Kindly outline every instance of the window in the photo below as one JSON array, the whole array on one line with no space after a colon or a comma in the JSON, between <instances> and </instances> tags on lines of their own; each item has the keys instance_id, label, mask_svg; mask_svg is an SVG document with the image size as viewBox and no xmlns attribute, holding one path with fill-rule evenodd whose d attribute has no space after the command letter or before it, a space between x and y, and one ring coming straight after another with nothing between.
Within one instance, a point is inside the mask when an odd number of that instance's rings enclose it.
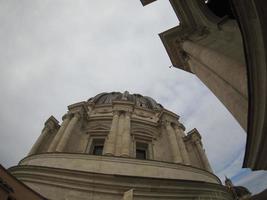
<instances>
[{"instance_id":1,"label":"window","mask_svg":"<svg viewBox=\"0 0 267 200\"><path fill-rule=\"evenodd\" d=\"M97 155L102 155L104 146L104 141L106 140L102 139L93 139L92 142L90 150L90 154Z\"/></svg>"},{"instance_id":2,"label":"window","mask_svg":"<svg viewBox=\"0 0 267 200\"><path fill-rule=\"evenodd\" d=\"M136 149L136 158L139 159L146 159L146 150L140 149Z\"/></svg>"},{"instance_id":3,"label":"window","mask_svg":"<svg viewBox=\"0 0 267 200\"><path fill-rule=\"evenodd\" d=\"M136 142L136 158L139 159L145 159L143 160L147 159L148 155L148 144L144 143Z\"/></svg>"},{"instance_id":4,"label":"window","mask_svg":"<svg viewBox=\"0 0 267 200\"><path fill-rule=\"evenodd\" d=\"M93 155L102 155L103 151L103 145L95 145L93 151Z\"/></svg>"}]
</instances>

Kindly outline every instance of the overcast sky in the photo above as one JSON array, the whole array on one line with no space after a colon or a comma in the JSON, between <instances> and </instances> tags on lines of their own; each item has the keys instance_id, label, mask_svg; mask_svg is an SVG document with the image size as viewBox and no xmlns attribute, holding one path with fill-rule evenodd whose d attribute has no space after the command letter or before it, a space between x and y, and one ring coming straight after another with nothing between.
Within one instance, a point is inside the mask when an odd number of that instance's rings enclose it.
<instances>
[{"instance_id":1,"label":"overcast sky","mask_svg":"<svg viewBox=\"0 0 267 200\"><path fill-rule=\"evenodd\" d=\"M40 133L46 119L53 115L60 121L63 114L67 112L67 106L75 102L84 101L100 92L125 91L151 96L165 107L181 116L181 121L189 131L193 128L197 128L202 135L205 149L215 173L223 180L224 175L232 177L235 183L248 186L251 191L256 193L267 187L267 173L261 171L252 174L249 170L241 169L244 153L246 134L235 120L213 94L193 75L175 68L169 68L171 63L157 34L178 25L179 22L167 0L160 0L143 8L139 0L8 0L0 0L0 90L1 94L0 115L0 161L6 167L16 165L28 152Z\"/></svg>"}]
</instances>

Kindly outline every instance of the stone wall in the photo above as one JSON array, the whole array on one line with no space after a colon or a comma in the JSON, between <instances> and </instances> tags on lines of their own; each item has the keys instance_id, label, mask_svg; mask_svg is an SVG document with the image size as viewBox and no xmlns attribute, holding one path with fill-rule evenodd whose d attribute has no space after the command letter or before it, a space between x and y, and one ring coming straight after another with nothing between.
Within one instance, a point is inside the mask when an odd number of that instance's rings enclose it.
<instances>
[{"instance_id":1,"label":"stone wall","mask_svg":"<svg viewBox=\"0 0 267 200\"><path fill-rule=\"evenodd\" d=\"M69 106L69 111L63 117L63 121L60 126L53 116L48 119L42 132L41 137L36 143L35 147L31 151L29 155L48 152L59 152L78 153L91 154L90 149L94 140L105 140L103 155L120 156L134 158L136 157L136 144L141 143L146 147L147 155L146 159L190 165L211 171L212 170L208 168L202 163L209 162L201 156L203 153L202 146L199 150L194 142L190 141L194 138L190 136L192 132L186 136L184 132L185 129L179 121L179 116L165 109L162 109L157 111L136 106L129 102L125 101L119 101L108 105L94 105L84 102L77 103Z\"/></svg>"}]
</instances>

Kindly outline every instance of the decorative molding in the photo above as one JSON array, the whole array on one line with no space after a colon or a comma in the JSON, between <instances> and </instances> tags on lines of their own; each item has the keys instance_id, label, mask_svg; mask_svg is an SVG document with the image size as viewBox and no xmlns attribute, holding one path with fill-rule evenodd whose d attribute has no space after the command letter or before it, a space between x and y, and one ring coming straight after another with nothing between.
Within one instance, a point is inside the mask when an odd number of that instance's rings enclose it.
<instances>
[{"instance_id":1,"label":"decorative molding","mask_svg":"<svg viewBox=\"0 0 267 200\"><path fill-rule=\"evenodd\" d=\"M110 156L99 156L77 153L45 153L41 154L29 156L20 161L19 166L32 165L43 167L49 167L62 168L59 166L64 166L65 169L72 169L84 171L88 171L94 172L90 169L103 170L108 170L104 168L94 168L93 165L99 166L99 164L108 162L121 167L126 167L129 165L133 166L132 170L137 170L138 173L142 173L137 169L143 167L141 166L146 166L150 168L150 170L157 170L155 171L151 171L151 176L157 178L165 176L164 174L158 174L158 170L171 170L172 173L180 171L180 173L175 173L178 177L178 174L182 175L181 179L188 180L196 180L198 178L193 176L199 175L199 181L204 181L214 183L220 184L221 183L219 178L213 174L203 169L186 165L174 163L165 162L153 160L141 160L133 158L118 157ZM132 171L128 169L122 173L118 174L118 168L114 167L110 172L100 172L103 173L110 174L127 175L131 176ZM185 173L191 174L189 179L185 178ZM172 176L167 178L174 179L180 179L174 176L174 173ZM76 163L69 162L69 160L75 159ZM77 169L77 162L82 162ZM150 177L147 173L146 175L141 175L147 178ZM141 174L137 174L134 176L140 176Z\"/></svg>"},{"instance_id":2,"label":"decorative molding","mask_svg":"<svg viewBox=\"0 0 267 200\"><path fill-rule=\"evenodd\" d=\"M44 125L44 129L42 131L46 128L48 128L50 130L55 130L59 129L60 125L59 126L59 122L53 115L49 117L46 121Z\"/></svg>"},{"instance_id":3,"label":"decorative molding","mask_svg":"<svg viewBox=\"0 0 267 200\"><path fill-rule=\"evenodd\" d=\"M135 177L111 175L107 174L91 173L74 170L33 166L29 165L30 166L19 166L10 168L11 173L17 177L22 181L30 184L45 185L65 189L66 191L75 190L87 194L91 192L97 192L108 195L118 195L118 200L122 197L124 192L134 186L134 196L138 196L140 198L149 198L155 199L159 197L166 199L174 198L176 199L184 197L185 198L199 198L199 193L202 193L201 198L206 199L214 197L222 199L222 200L231 199L230 193L228 192L226 188L218 184L208 183L196 181L170 180L156 178L152 179L148 179L140 177ZM156 193L151 192L151 187L155 189ZM53 193L49 194L53 196Z\"/></svg>"}]
</instances>

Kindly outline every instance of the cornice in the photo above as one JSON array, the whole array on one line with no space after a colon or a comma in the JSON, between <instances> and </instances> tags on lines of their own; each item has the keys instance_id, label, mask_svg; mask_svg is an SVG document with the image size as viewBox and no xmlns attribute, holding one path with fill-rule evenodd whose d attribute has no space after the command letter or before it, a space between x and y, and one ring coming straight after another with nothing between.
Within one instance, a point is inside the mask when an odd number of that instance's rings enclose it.
<instances>
[{"instance_id":1,"label":"cornice","mask_svg":"<svg viewBox=\"0 0 267 200\"><path fill-rule=\"evenodd\" d=\"M86 105L86 101L80 101L82 102L75 103L68 106L68 109L71 110L78 107L79 108L80 107L84 107Z\"/></svg>"},{"instance_id":2,"label":"cornice","mask_svg":"<svg viewBox=\"0 0 267 200\"><path fill-rule=\"evenodd\" d=\"M180 116L176 114L175 113L165 109L163 109L160 114L159 117L159 118L163 120L165 116L173 118L173 121L175 121L179 120Z\"/></svg>"},{"instance_id":3,"label":"cornice","mask_svg":"<svg viewBox=\"0 0 267 200\"><path fill-rule=\"evenodd\" d=\"M83 171L94 172L101 171L101 173L122 175L131 176L135 174L134 176L138 176L154 178L158 178L162 177L169 179L175 179L178 177L182 178L182 176L184 180L194 180L205 181L207 182L221 184L221 183L217 176L203 169L191 166L180 164L161 161L153 160L141 160L133 158L129 158L110 156L100 156L90 155L83 153L47 153L37 154L26 157L19 162L19 166L24 166L29 164L38 166L51 167L58 167L71 170L72 169L78 169L76 164L68 161L69 160L74 160L84 163L80 165L79 170ZM131 165L131 171L127 170L122 173L120 170L115 167L111 170L104 168L94 168L93 164L94 165L98 165L108 163L122 167L126 167ZM150 172L149 171L150 175L146 174L141 175L143 173L136 168L142 168L147 167L154 170ZM165 174L157 174L158 170L169 170L169 173L175 173L176 178L173 176L169 177L169 175ZM180 177L181 171L188 174L184 174ZM194 175L202 175L198 177L194 177ZM134 171L137 171L136 175ZM67 164L62 163L63 161Z\"/></svg>"},{"instance_id":4,"label":"cornice","mask_svg":"<svg viewBox=\"0 0 267 200\"><path fill-rule=\"evenodd\" d=\"M47 127L51 129L58 129L60 127L59 122L52 114L46 121L45 123L45 127Z\"/></svg>"},{"instance_id":5,"label":"cornice","mask_svg":"<svg viewBox=\"0 0 267 200\"><path fill-rule=\"evenodd\" d=\"M230 193L224 186L217 184L198 181L176 180L171 180L155 178L136 177L104 174L83 172L82 171L36 166L29 165L27 166L19 166L10 168L11 173L17 176L20 180L31 183L42 184L66 188L66 190L78 190L81 192L97 192L122 196L122 195L128 188L132 188L134 185L134 195L140 197L156 198L160 197L164 199L175 198L188 197L192 194L192 200L198 193L205 192L210 197L215 194L219 193L225 197L230 198ZM153 193L151 190L152 187Z\"/></svg>"},{"instance_id":6,"label":"cornice","mask_svg":"<svg viewBox=\"0 0 267 200\"><path fill-rule=\"evenodd\" d=\"M116 105L124 105L132 107L136 104L135 103L127 100L124 100L120 101L112 101L112 106L114 107Z\"/></svg>"},{"instance_id":7,"label":"cornice","mask_svg":"<svg viewBox=\"0 0 267 200\"><path fill-rule=\"evenodd\" d=\"M136 126L132 126L131 133L133 135L139 135L139 134L143 136L143 137L147 137L157 139L155 138L159 137L160 133L160 131L156 129L156 130L151 129L153 128L140 127Z\"/></svg>"},{"instance_id":8,"label":"cornice","mask_svg":"<svg viewBox=\"0 0 267 200\"><path fill-rule=\"evenodd\" d=\"M158 122L154 122L146 120L145 120L138 118L132 117L131 120L131 122L137 123L144 124L156 127L159 125Z\"/></svg>"},{"instance_id":9,"label":"cornice","mask_svg":"<svg viewBox=\"0 0 267 200\"><path fill-rule=\"evenodd\" d=\"M54 123L54 124L58 124L60 122L52 115L46 120L45 124L50 122L50 121Z\"/></svg>"},{"instance_id":10,"label":"cornice","mask_svg":"<svg viewBox=\"0 0 267 200\"><path fill-rule=\"evenodd\" d=\"M182 123L178 122L178 123L178 127L182 129L184 132L186 129L185 127Z\"/></svg>"},{"instance_id":11,"label":"cornice","mask_svg":"<svg viewBox=\"0 0 267 200\"><path fill-rule=\"evenodd\" d=\"M101 120L112 120L113 116L111 115L105 115L101 114L103 115L92 115L88 118L88 122L92 121Z\"/></svg>"},{"instance_id":12,"label":"cornice","mask_svg":"<svg viewBox=\"0 0 267 200\"><path fill-rule=\"evenodd\" d=\"M183 34L182 34L185 29L183 27L177 26L173 28L159 34L159 36L165 48L173 66L182 70L192 73L192 72L187 64L185 57L185 54L182 48L177 41L182 41L185 39L182 39Z\"/></svg>"},{"instance_id":13,"label":"cornice","mask_svg":"<svg viewBox=\"0 0 267 200\"><path fill-rule=\"evenodd\" d=\"M184 136L185 140L190 140L196 142L197 141L201 141L202 138L200 134L196 128L193 129L187 133L187 134L185 137Z\"/></svg>"}]
</instances>

